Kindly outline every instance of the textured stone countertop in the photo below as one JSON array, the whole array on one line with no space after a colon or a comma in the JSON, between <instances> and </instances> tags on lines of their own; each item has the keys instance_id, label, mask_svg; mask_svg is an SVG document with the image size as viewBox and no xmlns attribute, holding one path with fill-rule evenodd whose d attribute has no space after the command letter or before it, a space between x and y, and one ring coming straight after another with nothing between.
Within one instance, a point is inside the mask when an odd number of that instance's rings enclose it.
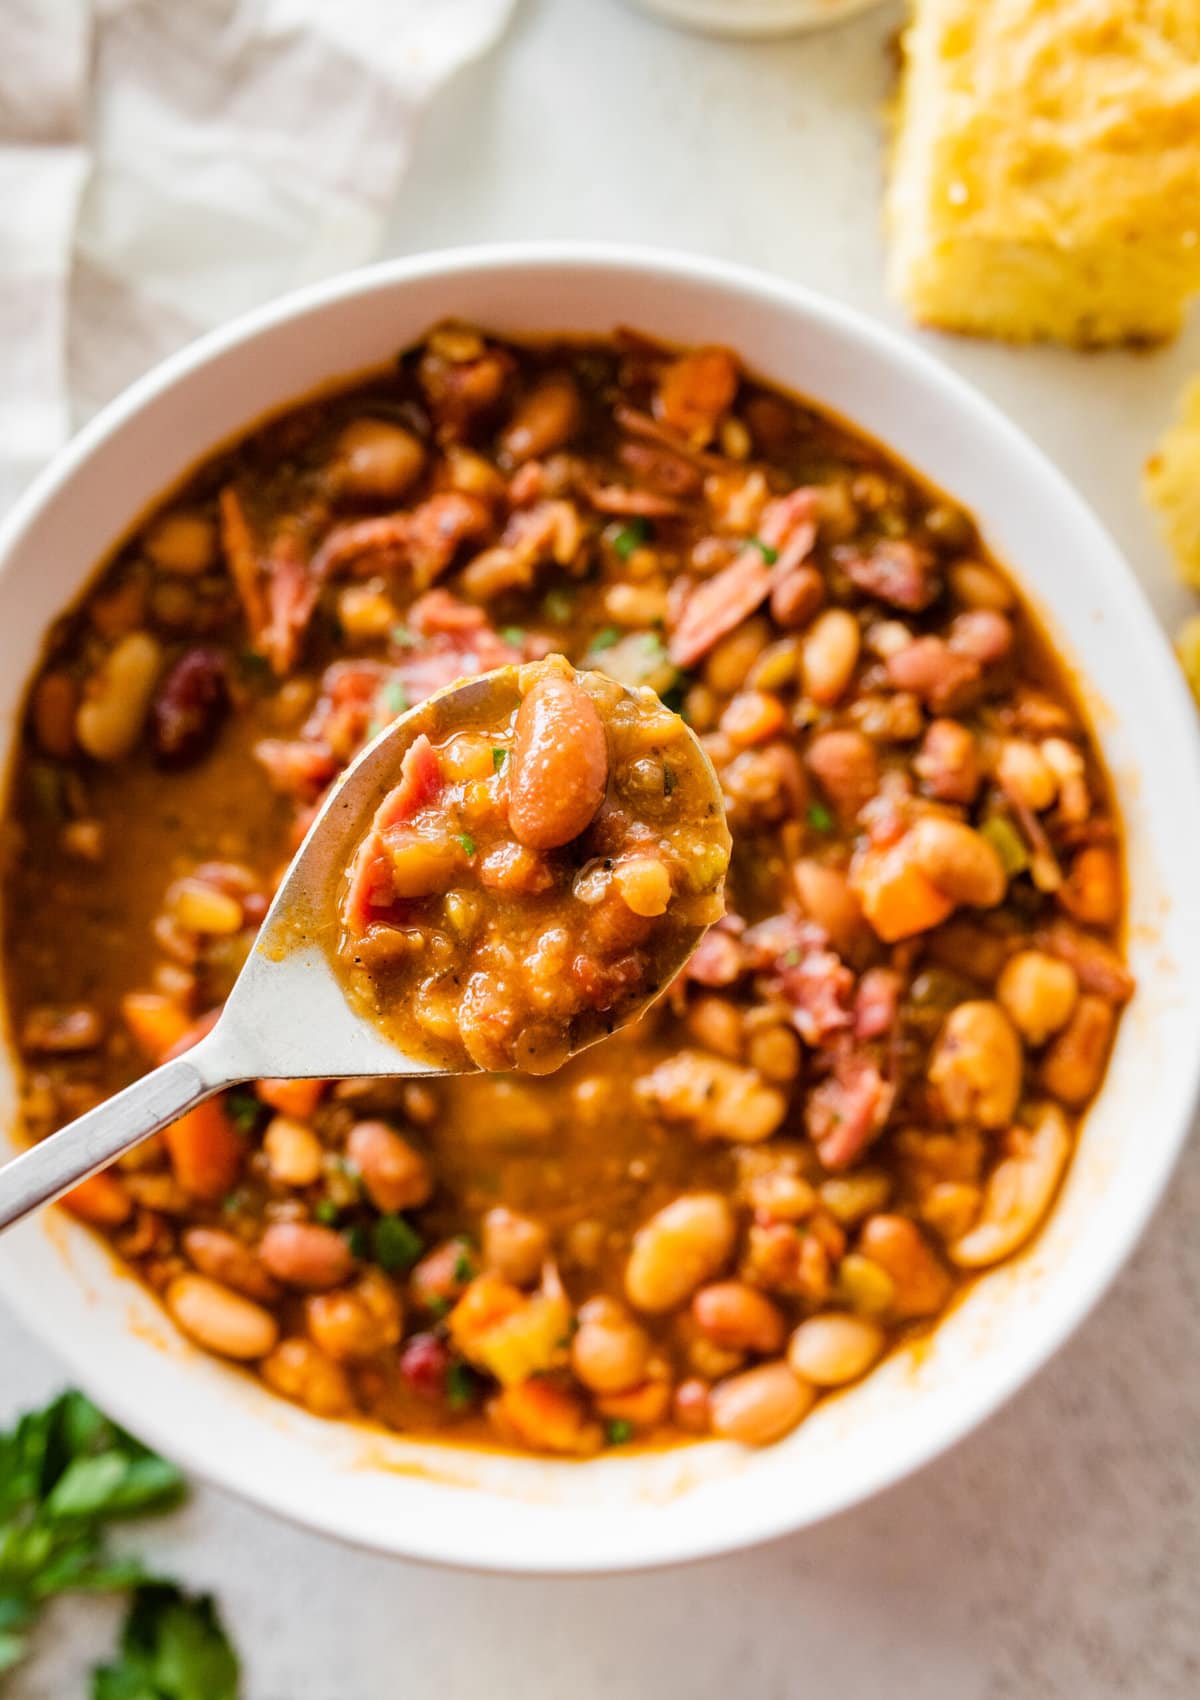
<instances>
[{"instance_id":1,"label":"textured stone countertop","mask_svg":"<svg viewBox=\"0 0 1200 1700\"><path fill-rule=\"evenodd\" d=\"M1173 1700L1200 1694L1200 1169L1194 1144L1136 1259L1076 1338L1022 1394L949 1456L868 1505L808 1533L742 1556L643 1577L549 1583L453 1574L368 1556L300 1532L211 1490L197 1490L189 1509L135 1537L164 1568L216 1591L247 1662L246 1700L566 1700L665 1700L919 1697L924 1700ZM392 252L511 237L564 236L641 240L735 258L807 283L902 328L881 287L879 111L889 83L890 6L822 36L748 47L680 35L611 0L527 0L493 58L463 74L432 111L392 226ZM1095 503L1168 620L1184 608L1139 502L1136 473L1186 374L1200 368L1200 318L1184 341L1157 354L1091 357L923 339L1023 424ZM13 1700L74 1700L114 1631L116 1607L93 1600L56 1608L39 1637L38 1655L4 1691ZM61 1368L0 1311L0 1419L62 1384Z\"/></svg>"}]
</instances>

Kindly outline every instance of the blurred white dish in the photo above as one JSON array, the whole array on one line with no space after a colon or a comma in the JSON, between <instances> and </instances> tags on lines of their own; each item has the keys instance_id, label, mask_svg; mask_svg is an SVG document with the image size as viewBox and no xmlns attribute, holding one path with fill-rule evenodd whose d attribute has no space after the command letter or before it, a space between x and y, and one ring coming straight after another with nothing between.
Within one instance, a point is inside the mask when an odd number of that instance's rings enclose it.
<instances>
[{"instance_id":1,"label":"blurred white dish","mask_svg":"<svg viewBox=\"0 0 1200 1700\"><path fill-rule=\"evenodd\" d=\"M880 0L633 0L634 4L675 24L707 33L735 37L770 37L810 30L834 24L878 4Z\"/></svg>"}]
</instances>

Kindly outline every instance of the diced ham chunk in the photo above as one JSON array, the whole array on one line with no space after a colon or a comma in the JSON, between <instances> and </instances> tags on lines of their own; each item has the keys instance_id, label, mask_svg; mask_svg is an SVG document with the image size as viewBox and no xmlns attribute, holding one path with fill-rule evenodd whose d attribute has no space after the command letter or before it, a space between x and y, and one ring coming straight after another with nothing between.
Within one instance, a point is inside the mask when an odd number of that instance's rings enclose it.
<instances>
[{"instance_id":1,"label":"diced ham chunk","mask_svg":"<svg viewBox=\"0 0 1200 1700\"><path fill-rule=\"evenodd\" d=\"M849 1050L838 1057L832 1074L812 1090L806 1109L807 1129L816 1146L821 1161L829 1169L842 1169L851 1165L887 1122L895 1096L895 1088L884 1079L875 1061L863 1051Z\"/></svg>"}]
</instances>

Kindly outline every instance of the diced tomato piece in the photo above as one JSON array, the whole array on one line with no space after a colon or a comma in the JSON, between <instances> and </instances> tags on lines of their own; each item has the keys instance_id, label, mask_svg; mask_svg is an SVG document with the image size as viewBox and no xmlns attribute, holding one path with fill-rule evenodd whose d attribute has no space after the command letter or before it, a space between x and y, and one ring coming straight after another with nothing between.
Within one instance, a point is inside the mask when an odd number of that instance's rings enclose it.
<instances>
[{"instance_id":1,"label":"diced tomato piece","mask_svg":"<svg viewBox=\"0 0 1200 1700\"><path fill-rule=\"evenodd\" d=\"M243 1143L217 1098L205 1101L166 1128L163 1135L176 1179L189 1196L216 1202L235 1187L240 1175L244 1156Z\"/></svg>"}]
</instances>

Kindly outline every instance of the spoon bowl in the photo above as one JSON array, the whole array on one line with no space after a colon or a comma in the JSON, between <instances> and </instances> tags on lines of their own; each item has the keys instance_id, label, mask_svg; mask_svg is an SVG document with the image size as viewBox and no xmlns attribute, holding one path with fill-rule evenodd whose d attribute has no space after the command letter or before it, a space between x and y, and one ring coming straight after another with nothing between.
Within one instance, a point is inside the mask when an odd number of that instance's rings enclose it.
<instances>
[{"instance_id":1,"label":"spoon bowl","mask_svg":"<svg viewBox=\"0 0 1200 1700\"><path fill-rule=\"evenodd\" d=\"M338 890L364 829L397 777L403 756L422 732L435 742L465 725L512 711L519 700L516 668L510 665L445 686L387 724L332 784L274 896L251 951L214 1025L197 1043L0 1167L0 1230L54 1199L217 1092L251 1079L445 1075L454 1071L404 1049L356 1007L335 967L340 929ZM686 964L707 928L699 925L680 932L678 957L642 998L625 1002L609 1024L589 1023L568 1053L573 1055L644 1013ZM713 766L689 727L687 734L711 792L709 798L723 819L723 798ZM621 687L628 698L643 702L654 695L645 688Z\"/></svg>"}]
</instances>

